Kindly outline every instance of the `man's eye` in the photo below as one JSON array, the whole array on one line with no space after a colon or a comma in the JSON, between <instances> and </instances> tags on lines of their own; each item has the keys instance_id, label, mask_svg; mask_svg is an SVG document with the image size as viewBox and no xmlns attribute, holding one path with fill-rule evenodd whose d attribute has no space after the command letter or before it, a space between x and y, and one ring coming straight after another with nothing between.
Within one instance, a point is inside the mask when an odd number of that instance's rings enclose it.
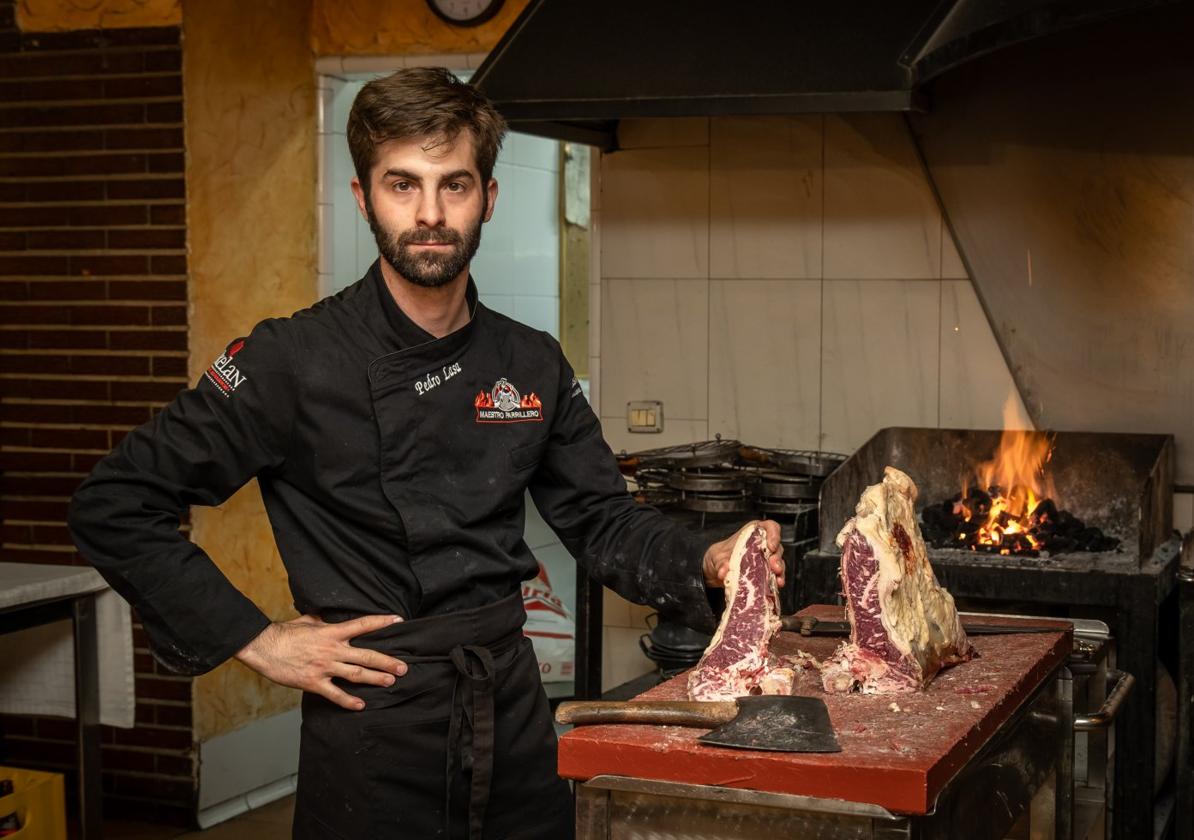
<instances>
[{"instance_id":1,"label":"man's eye","mask_svg":"<svg viewBox=\"0 0 1194 840\"><path fill-rule=\"evenodd\" d=\"M451 192L462 192L465 188L463 184L459 182L450 182L446 188Z\"/></svg>"},{"instance_id":2,"label":"man's eye","mask_svg":"<svg viewBox=\"0 0 1194 840\"><path fill-rule=\"evenodd\" d=\"M403 181L399 181L394 183L393 188L396 191L403 192L410 191L414 186L409 182Z\"/></svg>"}]
</instances>

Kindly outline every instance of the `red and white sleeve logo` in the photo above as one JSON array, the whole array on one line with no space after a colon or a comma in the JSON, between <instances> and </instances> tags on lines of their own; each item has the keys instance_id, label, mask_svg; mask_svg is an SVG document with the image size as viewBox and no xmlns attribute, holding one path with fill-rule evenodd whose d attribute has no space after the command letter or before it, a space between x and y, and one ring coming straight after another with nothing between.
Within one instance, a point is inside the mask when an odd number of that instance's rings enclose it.
<instances>
[{"instance_id":1,"label":"red and white sleeve logo","mask_svg":"<svg viewBox=\"0 0 1194 840\"><path fill-rule=\"evenodd\" d=\"M227 399L235 390L248 379L239 369L234 362L234 358L243 348L245 343L244 339L239 339L229 346L226 351L209 366L204 375Z\"/></svg>"}]
</instances>

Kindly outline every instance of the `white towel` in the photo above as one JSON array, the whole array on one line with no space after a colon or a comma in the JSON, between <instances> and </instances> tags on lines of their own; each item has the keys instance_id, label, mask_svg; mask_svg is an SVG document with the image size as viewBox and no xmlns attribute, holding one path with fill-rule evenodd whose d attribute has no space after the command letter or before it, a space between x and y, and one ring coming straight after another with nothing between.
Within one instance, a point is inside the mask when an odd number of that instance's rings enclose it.
<instances>
[{"instance_id":1,"label":"white towel","mask_svg":"<svg viewBox=\"0 0 1194 840\"><path fill-rule=\"evenodd\" d=\"M67 594L96 592L101 723L122 728L133 728L135 712L134 674L130 611L126 602L105 584L93 569L0 563L0 608ZM72 622L65 620L0 636L0 713L75 717L74 656Z\"/></svg>"}]
</instances>

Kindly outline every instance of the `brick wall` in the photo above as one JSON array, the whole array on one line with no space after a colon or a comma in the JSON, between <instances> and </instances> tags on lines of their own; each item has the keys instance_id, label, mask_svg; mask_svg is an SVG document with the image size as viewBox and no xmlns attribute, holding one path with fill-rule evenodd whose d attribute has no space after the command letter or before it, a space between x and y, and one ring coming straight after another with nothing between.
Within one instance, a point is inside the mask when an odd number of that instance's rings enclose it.
<instances>
[{"instance_id":1,"label":"brick wall","mask_svg":"<svg viewBox=\"0 0 1194 840\"><path fill-rule=\"evenodd\" d=\"M41 34L17 31L12 0L0 0L0 459L3 528L0 561L83 565L64 524L69 495L98 459L131 428L145 421L187 383L187 284L180 30L176 27ZM182 822L193 813L196 768L191 715L191 680L158 671L135 624L137 728L130 730L103 728L105 809ZM69 772L74 765L73 720L0 716L0 760Z\"/></svg>"}]
</instances>

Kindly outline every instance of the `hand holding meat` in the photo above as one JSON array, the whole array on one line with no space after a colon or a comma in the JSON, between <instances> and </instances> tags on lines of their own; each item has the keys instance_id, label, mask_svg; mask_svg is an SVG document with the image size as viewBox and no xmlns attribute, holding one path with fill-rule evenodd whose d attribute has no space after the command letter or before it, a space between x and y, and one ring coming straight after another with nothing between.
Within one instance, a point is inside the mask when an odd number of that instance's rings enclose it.
<instances>
[{"instance_id":1,"label":"hand holding meat","mask_svg":"<svg viewBox=\"0 0 1194 840\"><path fill-rule=\"evenodd\" d=\"M388 627L402 618L390 615L372 615L336 624L325 623L317 616L305 615L288 622L273 623L237 654L236 658L248 667L276 683L318 694L348 710L361 710L365 702L341 690L331 680L336 677L357 683L388 686L407 671L406 663L382 653L350 644L351 638Z\"/></svg>"},{"instance_id":2,"label":"hand holding meat","mask_svg":"<svg viewBox=\"0 0 1194 840\"><path fill-rule=\"evenodd\" d=\"M760 526L766 531L766 544L768 564L775 576L779 588L784 586L784 575L783 550L780 540L780 526L776 521L766 520L749 522L733 535L724 540L711 545L704 557L703 570L706 584L711 587L723 588L729 572L731 557L734 546L743 532Z\"/></svg>"}]
</instances>

